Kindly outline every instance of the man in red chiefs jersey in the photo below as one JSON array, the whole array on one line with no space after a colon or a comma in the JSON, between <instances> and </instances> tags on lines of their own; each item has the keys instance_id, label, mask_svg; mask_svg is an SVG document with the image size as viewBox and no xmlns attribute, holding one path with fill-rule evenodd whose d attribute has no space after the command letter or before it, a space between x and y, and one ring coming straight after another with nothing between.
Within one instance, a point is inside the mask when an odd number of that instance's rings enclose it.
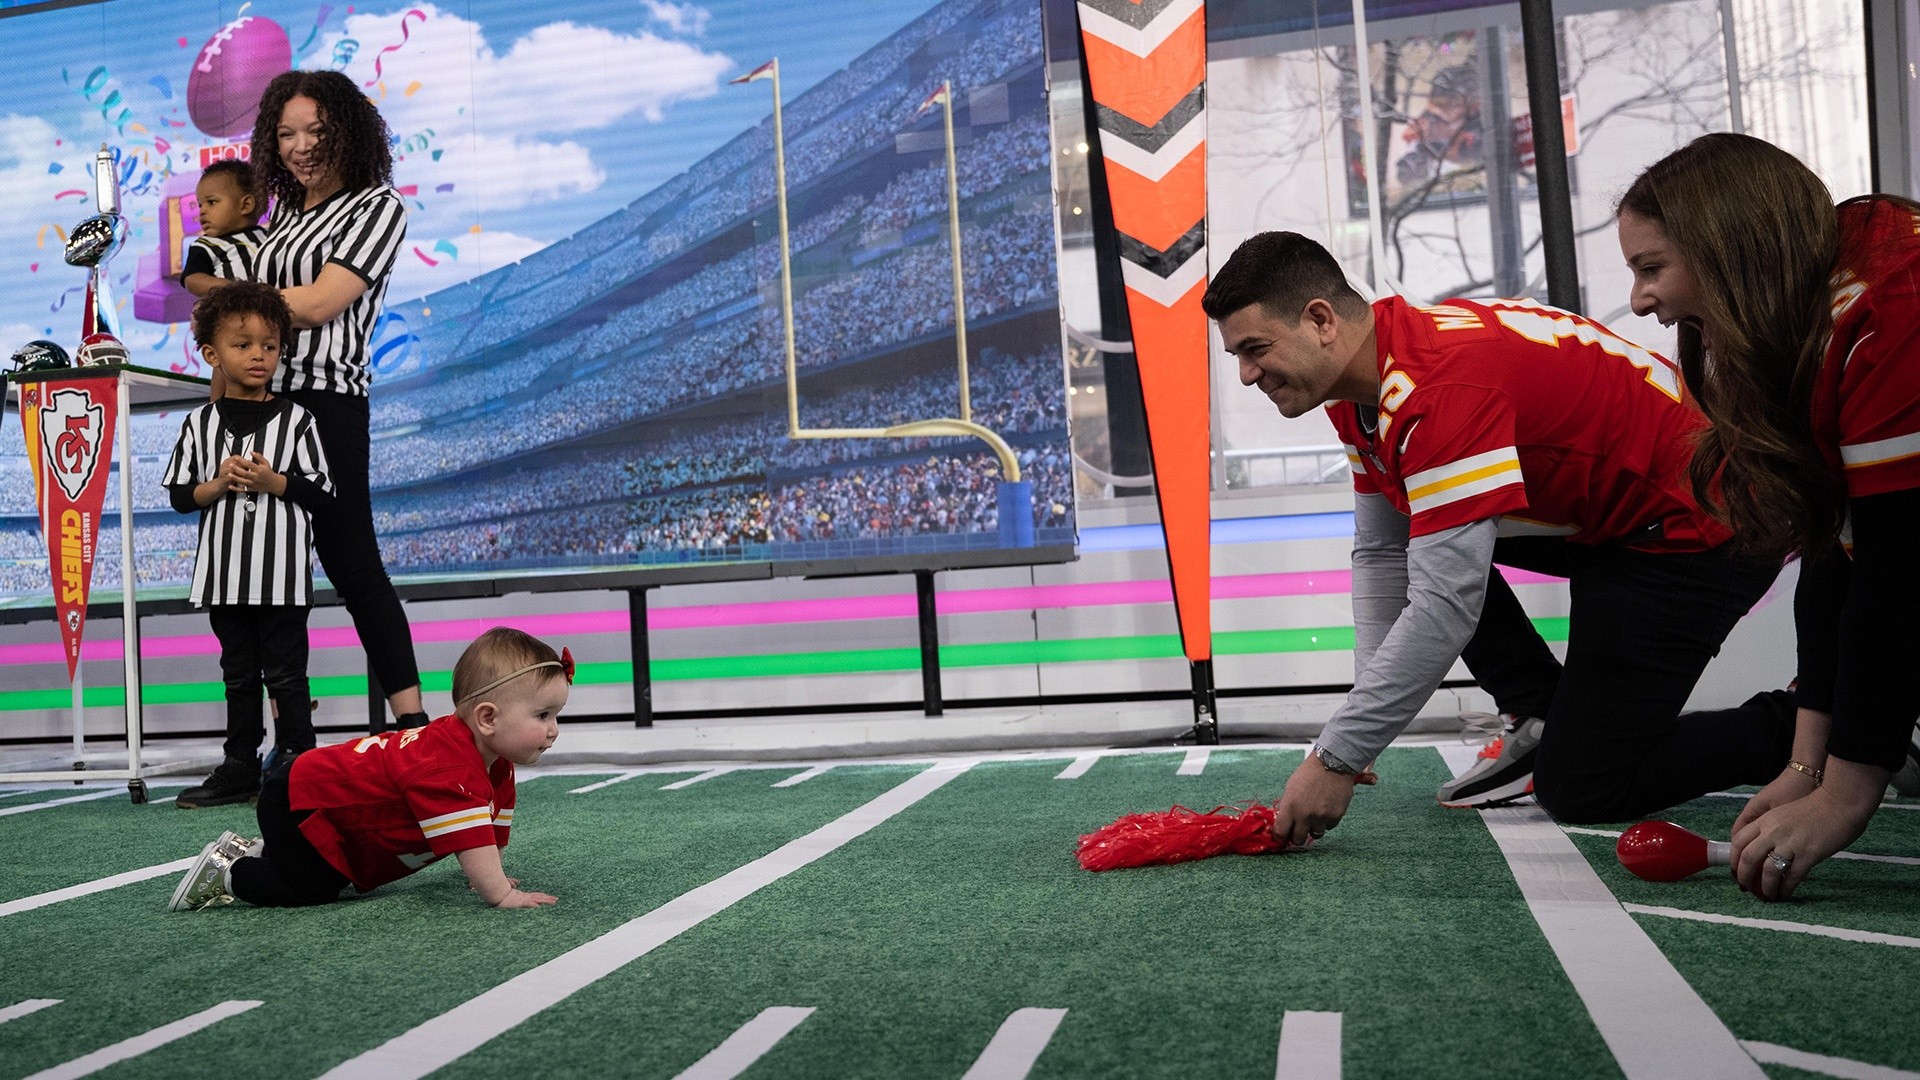
<instances>
[{"instance_id":1,"label":"man in red chiefs jersey","mask_svg":"<svg viewBox=\"0 0 1920 1080\"><path fill-rule=\"evenodd\" d=\"M1242 244L1216 276L1202 302L1248 385L1259 388L1289 418L1324 405L1348 450L1356 491L1353 585L1356 685L1286 785L1274 832L1291 843L1308 844L1341 819L1366 768L1430 698L1455 660L1462 659L1515 724L1474 769L1441 790L1445 805L1490 807L1531 794L1556 817L1570 821L1619 821L1728 785L1764 781L1779 772L1791 740L1792 706L1784 693L1758 695L1738 709L1682 715L1683 702L1733 626L1765 592L1777 570L1734 561L1727 550L1728 531L1697 508L1684 472L1701 420L1672 363L1584 318L1530 301L1450 301L1424 308L1393 296L1370 305L1356 294L1327 250L1297 233L1263 233ZM1566 662L1556 661L1493 563L1568 577L1572 602Z\"/></svg>"},{"instance_id":2,"label":"man in red chiefs jersey","mask_svg":"<svg viewBox=\"0 0 1920 1080\"><path fill-rule=\"evenodd\" d=\"M495 627L467 648L453 670L454 713L419 727L381 734L301 753L265 778L257 807L261 839L249 840L229 832L206 847L174 893L171 910L198 909L239 899L261 906L303 906L330 903L350 884L362 893L410 874L447 855L456 856L471 886L491 907L526 908L556 903L553 895L521 890L501 865L516 802L514 765L533 765L558 737L557 717L566 704L573 675L573 658L518 630Z\"/></svg>"}]
</instances>

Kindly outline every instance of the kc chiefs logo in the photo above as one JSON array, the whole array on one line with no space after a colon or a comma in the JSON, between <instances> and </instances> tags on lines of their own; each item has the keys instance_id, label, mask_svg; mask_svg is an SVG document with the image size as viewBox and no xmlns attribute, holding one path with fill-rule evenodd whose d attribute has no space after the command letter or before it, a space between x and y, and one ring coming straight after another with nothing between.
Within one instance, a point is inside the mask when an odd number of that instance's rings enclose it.
<instances>
[{"instance_id":1,"label":"kc chiefs logo","mask_svg":"<svg viewBox=\"0 0 1920 1080\"><path fill-rule=\"evenodd\" d=\"M104 421L104 408L93 401L91 394L84 389L61 389L53 392L39 415L45 464L69 499L78 499L91 480L99 462Z\"/></svg>"}]
</instances>

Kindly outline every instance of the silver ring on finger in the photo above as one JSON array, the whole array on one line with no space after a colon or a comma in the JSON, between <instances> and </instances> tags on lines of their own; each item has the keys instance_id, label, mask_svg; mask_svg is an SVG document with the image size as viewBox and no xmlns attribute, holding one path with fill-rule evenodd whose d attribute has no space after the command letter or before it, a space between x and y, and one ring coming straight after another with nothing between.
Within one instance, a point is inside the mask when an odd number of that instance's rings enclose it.
<instances>
[{"instance_id":1,"label":"silver ring on finger","mask_svg":"<svg viewBox=\"0 0 1920 1080\"><path fill-rule=\"evenodd\" d=\"M1784 873L1789 869L1792 861L1792 856L1781 854L1777 852L1771 852L1766 859L1774 869Z\"/></svg>"},{"instance_id":2,"label":"silver ring on finger","mask_svg":"<svg viewBox=\"0 0 1920 1080\"><path fill-rule=\"evenodd\" d=\"M1322 838L1325 834L1325 830L1309 830L1309 837L1316 840Z\"/></svg>"}]
</instances>

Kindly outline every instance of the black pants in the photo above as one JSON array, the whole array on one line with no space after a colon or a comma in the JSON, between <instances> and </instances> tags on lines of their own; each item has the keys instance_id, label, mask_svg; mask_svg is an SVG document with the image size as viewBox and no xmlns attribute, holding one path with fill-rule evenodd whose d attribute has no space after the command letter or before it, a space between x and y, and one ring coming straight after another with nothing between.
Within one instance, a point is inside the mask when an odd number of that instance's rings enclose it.
<instances>
[{"instance_id":1,"label":"black pants","mask_svg":"<svg viewBox=\"0 0 1920 1080\"><path fill-rule=\"evenodd\" d=\"M290 768L283 766L272 771L265 779L255 808L264 844L261 856L238 859L233 865L230 878L234 896L256 906L285 907L310 906L334 902L351 882L323 858L299 829L299 824L311 811L292 812L290 805L288 782Z\"/></svg>"},{"instance_id":2,"label":"black pants","mask_svg":"<svg viewBox=\"0 0 1920 1080\"><path fill-rule=\"evenodd\" d=\"M370 497L369 403L368 398L315 390L299 390L283 395L306 409L315 419L336 493L332 505L314 516L315 551L330 583L347 608L381 689L389 695L421 684L409 624L382 560L373 524Z\"/></svg>"},{"instance_id":3,"label":"black pants","mask_svg":"<svg viewBox=\"0 0 1920 1080\"><path fill-rule=\"evenodd\" d=\"M248 763L257 757L264 733L261 705L262 684L278 708L276 743L281 750L308 750L315 745L308 677L309 646L307 632L308 606L210 605L208 611L212 628L220 643L227 712L225 756Z\"/></svg>"},{"instance_id":4,"label":"black pants","mask_svg":"<svg viewBox=\"0 0 1920 1080\"><path fill-rule=\"evenodd\" d=\"M1759 694L1735 709L1680 714L1702 672L1739 619L1762 597L1779 570L1736 562L1722 550L1691 554L1650 554L1612 545L1580 545L1553 538L1516 538L1497 541L1494 559L1501 564L1569 578L1571 603L1565 666L1556 661L1497 569L1491 575L1482 621L1462 657L1480 684L1492 694L1502 711L1546 720L1534 774L1536 799L1554 818L1579 824L1637 818L1727 786L1771 781L1783 769L1791 751L1795 708L1786 690Z\"/></svg>"}]
</instances>

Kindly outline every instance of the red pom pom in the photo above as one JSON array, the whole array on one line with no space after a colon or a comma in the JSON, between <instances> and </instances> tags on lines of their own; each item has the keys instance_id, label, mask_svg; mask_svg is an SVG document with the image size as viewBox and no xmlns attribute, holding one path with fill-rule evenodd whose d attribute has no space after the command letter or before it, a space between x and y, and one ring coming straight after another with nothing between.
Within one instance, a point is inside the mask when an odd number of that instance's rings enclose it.
<instances>
[{"instance_id":1,"label":"red pom pom","mask_svg":"<svg viewBox=\"0 0 1920 1080\"><path fill-rule=\"evenodd\" d=\"M1081 865L1090 872L1189 861L1226 853L1252 855L1281 851L1286 846L1270 833L1276 817L1273 807L1260 803L1236 808L1221 806L1204 813L1177 806L1166 812L1129 814L1094 832L1080 837L1076 855Z\"/></svg>"}]
</instances>

